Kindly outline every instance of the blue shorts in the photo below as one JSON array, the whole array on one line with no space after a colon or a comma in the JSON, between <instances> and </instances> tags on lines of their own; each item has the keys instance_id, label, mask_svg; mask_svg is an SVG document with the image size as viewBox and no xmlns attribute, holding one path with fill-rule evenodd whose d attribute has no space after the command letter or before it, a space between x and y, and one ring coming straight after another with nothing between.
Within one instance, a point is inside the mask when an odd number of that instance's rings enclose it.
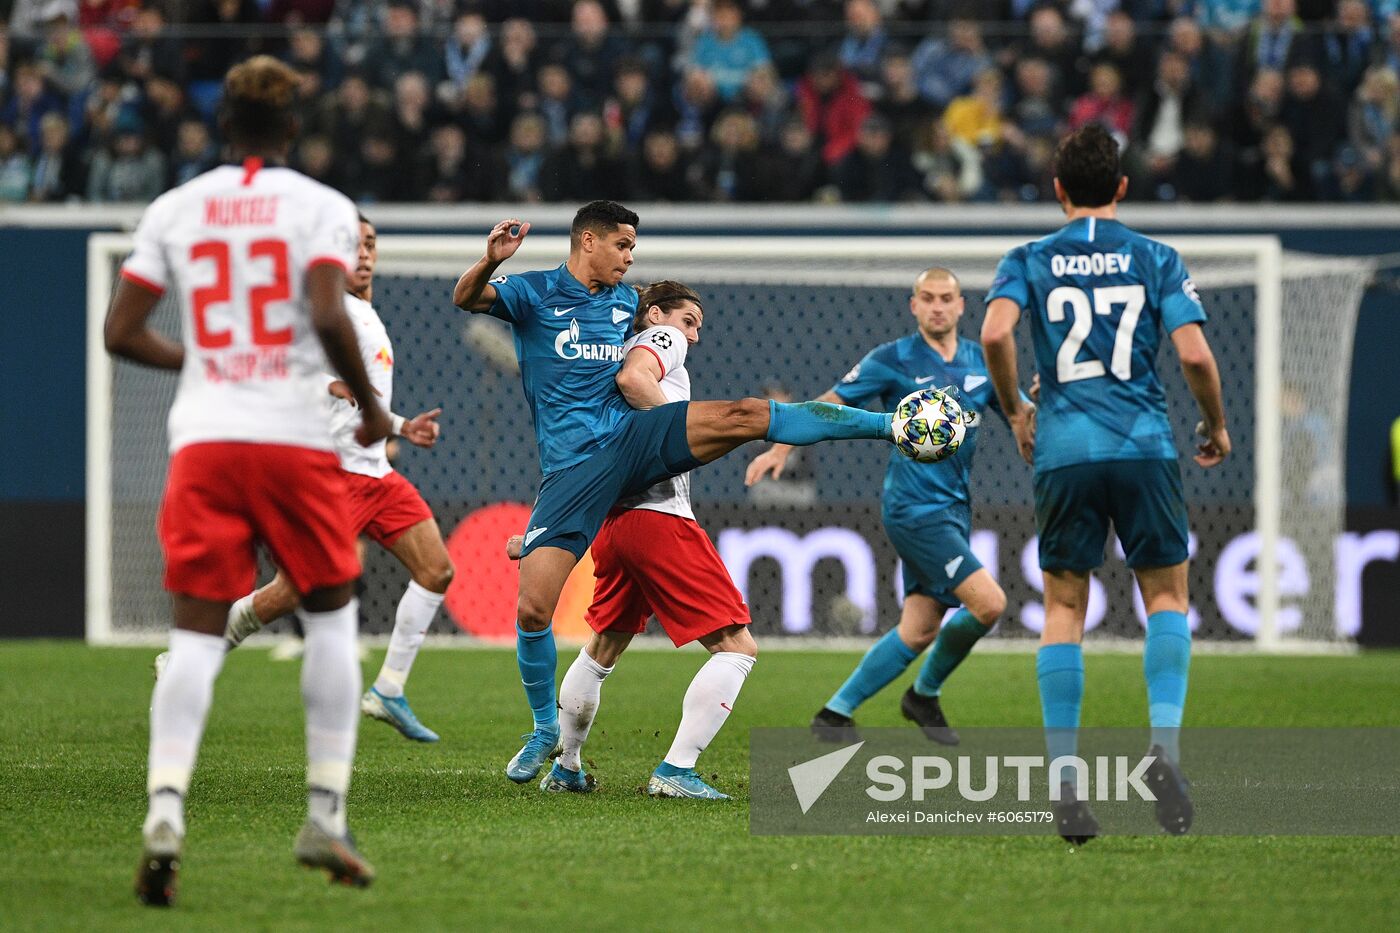
<instances>
[{"instance_id":1,"label":"blue shorts","mask_svg":"<svg viewBox=\"0 0 1400 933\"><path fill-rule=\"evenodd\" d=\"M953 592L966 578L983 567L970 548L971 523L970 510L967 505L955 505L915 521L884 519L885 531L903 562L903 591L906 596L916 593L930 597L946 607L953 608L963 605Z\"/></svg>"},{"instance_id":2,"label":"blue shorts","mask_svg":"<svg viewBox=\"0 0 1400 933\"><path fill-rule=\"evenodd\" d=\"M522 556L541 546L562 548L581 558L596 536L609 511L620 498L635 495L665 478L687 472L703 464L691 454L686 433L686 415L689 403L682 401L647 410L627 411L613 434L584 460L544 476L525 534Z\"/></svg>"},{"instance_id":3,"label":"blue shorts","mask_svg":"<svg viewBox=\"0 0 1400 933\"><path fill-rule=\"evenodd\" d=\"M1035 475L1035 501L1041 569L1088 572L1102 565L1110 520L1122 545L1129 568L1170 567L1188 560L1188 519L1179 465L1175 459L1084 462Z\"/></svg>"}]
</instances>

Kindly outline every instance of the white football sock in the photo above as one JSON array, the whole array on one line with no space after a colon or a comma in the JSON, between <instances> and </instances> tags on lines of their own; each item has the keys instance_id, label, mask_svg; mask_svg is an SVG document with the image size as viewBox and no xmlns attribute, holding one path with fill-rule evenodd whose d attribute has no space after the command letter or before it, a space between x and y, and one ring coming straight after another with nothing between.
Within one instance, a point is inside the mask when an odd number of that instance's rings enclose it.
<instances>
[{"instance_id":1,"label":"white football sock","mask_svg":"<svg viewBox=\"0 0 1400 933\"><path fill-rule=\"evenodd\" d=\"M327 612L315 613L299 608L297 614L303 626L305 648L302 663L301 686L306 712L306 726L310 817L325 831L340 837L346 833L345 799L350 781L357 736L361 675L356 646L359 602L352 598L346 606Z\"/></svg>"},{"instance_id":2,"label":"white football sock","mask_svg":"<svg viewBox=\"0 0 1400 933\"><path fill-rule=\"evenodd\" d=\"M224 637L229 648L237 647L250 635L260 630L264 624L257 616L254 610L254 594L250 593L233 603L229 610Z\"/></svg>"},{"instance_id":3,"label":"white football sock","mask_svg":"<svg viewBox=\"0 0 1400 933\"><path fill-rule=\"evenodd\" d=\"M211 702L214 683L221 669L226 650L224 638L175 628L170 635L169 660L155 687L151 707L147 789L150 806L143 831L148 833L162 820L171 822L178 834L184 835L183 799L188 789Z\"/></svg>"},{"instance_id":4,"label":"white football sock","mask_svg":"<svg viewBox=\"0 0 1400 933\"><path fill-rule=\"evenodd\" d=\"M559 760L561 767L575 771L581 770L580 750L588 735L599 707L602 683L614 669L603 667L593 660L584 647L566 673L559 689L561 754Z\"/></svg>"},{"instance_id":5,"label":"white football sock","mask_svg":"<svg viewBox=\"0 0 1400 933\"><path fill-rule=\"evenodd\" d=\"M436 613L443 601L445 594L434 593L411 580L397 607L395 623L385 659L373 687L385 697L400 697L413 663Z\"/></svg>"},{"instance_id":6,"label":"white football sock","mask_svg":"<svg viewBox=\"0 0 1400 933\"><path fill-rule=\"evenodd\" d=\"M747 676L755 663L755 658L735 652L719 652L712 655L697 673L684 697L682 718L673 743L664 760L668 764L680 768L693 768L698 758L726 721Z\"/></svg>"}]
</instances>

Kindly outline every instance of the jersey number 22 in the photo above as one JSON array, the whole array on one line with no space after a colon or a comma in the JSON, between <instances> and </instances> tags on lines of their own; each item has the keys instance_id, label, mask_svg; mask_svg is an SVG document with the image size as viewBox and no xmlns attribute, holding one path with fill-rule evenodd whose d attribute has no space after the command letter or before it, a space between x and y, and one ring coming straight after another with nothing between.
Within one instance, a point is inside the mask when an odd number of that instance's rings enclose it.
<instances>
[{"instance_id":1,"label":"jersey number 22","mask_svg":"<svg viewBox=\"0 0 1400 933\"><path fill-rule=\"evenodd\" d=\"M1057 352L1057 381L1062 384L1104 376L1106 371L1100 359L1078 360L1079 352L1090 334L1097 317L1110 317L1114 305L1124 305L1117 327L1109 369L1121 381L1130 380L1134 332L1145 301L1145 288L1142 284L1096 287L1092 292L1092 306L1090 294L1077 287L1061 286L1051 291L1047 299L1046 314L1051 323L1064 322L1067 308L1072 311L1073 319L1069 332Z\"/></svg>"}]
</instances>

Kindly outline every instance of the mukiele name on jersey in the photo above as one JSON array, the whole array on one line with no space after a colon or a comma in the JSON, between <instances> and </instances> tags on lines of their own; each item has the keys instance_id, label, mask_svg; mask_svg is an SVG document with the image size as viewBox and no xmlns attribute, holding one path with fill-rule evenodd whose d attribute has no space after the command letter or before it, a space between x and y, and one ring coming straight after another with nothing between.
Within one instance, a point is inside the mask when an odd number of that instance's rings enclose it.
<instances>
[{"instance_id":1,"label":"mukiele name on jersey","mask_svg":"<svg viewBox=\"0 0 1400 933\"><path fill-rule=\"evenodd\" d=\"M1089 254L1058 254L1051 257L1051 271L1057 277L1069 275L1099 275L1125 273L1129 271L1132 256L1128 254L1108 253L1096 253Z\"/></svg>"}]
</instances>

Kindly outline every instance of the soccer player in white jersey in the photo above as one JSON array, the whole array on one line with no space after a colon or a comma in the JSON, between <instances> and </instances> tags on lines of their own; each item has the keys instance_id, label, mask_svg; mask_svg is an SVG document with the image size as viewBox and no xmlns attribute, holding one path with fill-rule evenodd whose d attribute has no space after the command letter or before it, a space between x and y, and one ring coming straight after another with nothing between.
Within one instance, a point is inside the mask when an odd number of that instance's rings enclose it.
<instances>
[{"instance_id":1,"label":"soccer player in white jersey","mask_svg":"<svg viewBox=\"0 0 1400 933\"><path fill-rule=\"evenodd\" d=\"M345 382L328 373L324 401L330 406L336 451L350 489L348 503L353 531L367 536L396 556L412 577L398 605L387 654L376 680L361 700L362 713L390 724L410 740L435 743L440 737L418 720L405 696L405 684L414 661L453 576L453 567L437 523L418 490L389 464L384 440L365 447L354 441L361 415ZM371 303L378 239L373 225L363 215L359 219L360 244L356 268L349 278L345 306L356 333L360 354L378 398L387 409L392 403L394 351L385 327ZM300 599L286 573L279 570L273 581L236 601L230 611L226 639L232 648L268 623L295 610ZM439 438L438 408L408 419L391 413L393 433L422 448L432 448Z\"/></svg>"},{"instance_id":2,"label":"soccer player in white jersey","mask_svg":"<svg viewBox=\"0 0 1400 933\"><path fill-rule=\"evenodd\" d=\"M256 582L255 544L266 545L303 599L299 617L307 634L301 681L306 711L309 813L294 847L299 862L328 870L333 879L363 887L374 878L373 869L357 852L346 825L345 805L355 750L360 674L356 650L357 610L352 584L360 571L325 405L319 404L327 361L346 383L363 412L357 439L368 445L386 436L391 425L370 384L343 304L344 279L356 262L357 213L349 199L281 165L298 130L293 108L297 79L290 67L259 55L233 68L225 78L219 123L235 163L217 167L160 197L145 211L104 327L107 351L144 365L180 372L179 388L168 421L171 461L158 523L174 617L169 662L152 695L148 782L149 806L135 893L148 906L172 904L185 834L184 803L225 648L223 634L230 605ZM148 318L167 289L177 298L184 324L182 345L149 328Z\"/></svg>"},{"instance_id":3,"label":"soccer player in white jersey","mask_svg":"<svg viewBox=\"0 0 1400 933\"><path fill-rule=\"evenodd\" d=\"M668 478L635 496L619 501L605 520L592 546L596 581L594 598L586 617L595 633L565 674L560 689L561 755L540 785L552 792L589 792L595 783L582 767L580 751L597 713L602 684L634 636L643 632L653 613L677 648L697 640L711 653L684 696L681 722L669 751L650 777L646 790L653 796L728 800L695 772L696 761L725 722L756 659L757 645L749 630L749 611L710 539L695 520L690 501L689 473ZM676 281L660 281L640 289L634 335L624 345L624 360L615 380L628 403L638 410L691 399L689 376L684 366L688 347L698 342L704 313L697 293Z\"/></svg>"}]
</instances>

